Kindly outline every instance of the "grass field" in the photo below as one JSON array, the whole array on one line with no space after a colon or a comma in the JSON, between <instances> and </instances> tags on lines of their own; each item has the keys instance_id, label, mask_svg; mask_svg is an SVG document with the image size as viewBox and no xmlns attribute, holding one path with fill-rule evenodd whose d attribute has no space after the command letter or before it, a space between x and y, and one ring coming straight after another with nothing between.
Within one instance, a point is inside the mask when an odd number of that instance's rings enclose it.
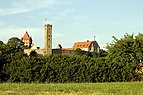
<instances>
[{"instance_id":1,"label":"grass field","mask_svg":"<svg viewBox=\"0 0 143 95\"><path fill-rule=\"evenodd\" d=\"M116 83L67 83L63 84L59 83L55 84L46 84L34 83L30 84L24 83L1 83L0 86L0 95L143 95L143 82L123 82L119 83L115 82Z\"/></svg>"}]
</instances>

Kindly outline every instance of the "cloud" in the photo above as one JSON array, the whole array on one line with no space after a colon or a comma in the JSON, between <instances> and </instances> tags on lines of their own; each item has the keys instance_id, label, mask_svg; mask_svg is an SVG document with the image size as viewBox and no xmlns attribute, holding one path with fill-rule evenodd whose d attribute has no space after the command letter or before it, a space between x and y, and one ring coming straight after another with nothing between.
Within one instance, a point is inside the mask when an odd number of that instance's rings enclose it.
<instances>
[{"instance_id":1,"label":"cloud","mask_svg":"<svg viewBox=\"0 0 143 95\"><path fill-rule=\"evenodd\" d=\"M65 9L62 13L61 11L61 15L66 16L68 14L73 12L75 10L73 9Z\"/></svg>"},{"instance_id":2,"label":"cloud","mask_svg":"<svg viewBox=\"0 0 143 95\"><path fill-rule=\"evenodd\" d=\"M29 12L44 8L49 8L49 9L53 6L58 3L58 0L13 0L10 4L9 6L11 7L4 8L0 8L0 16L9 15L23 13Z\"/></svg>"},{"instance_id":3,"label":"cloud","mask_svg":"<svg viewBox=\"0 0 143 95\"><path fill-rule=\"evenodd\" d=\"M13 9L9 8L11 9L0 9L0 16L8 15L22 13L31 11L31 9L19 8L11 8Z\"/></svg>"},{"instance_id":4,"label":"cloud","mask_svg":"<svg viewBox=\"0 0 143 95\"><path fill-rule=\"evenodd\" d=\"M29 8L27 9L31 8L30 9L32 8L34 10L42 8L43 8L47 7L45 8L50 7L58 3L58 0L15 0L10 4L14 7L22 8L20 7L25 8Z\"/></svg>"},{"instance_id":5,"label":"cloud","mask_svg":"<svg viewBox=\"0 0 143 95\"><path fill-rule=\"evenodd\" d=\"M58 21L62 19L66 19L64 18L75 11L75 9L71 8L67 8L69 9L60 10L56 10L56 14L55 12L54 15L50 18L54 19L52 21L52 23L56 23L54 22ZM45 12L44 14L46 15Z\"/></svg>"}]
</instances>

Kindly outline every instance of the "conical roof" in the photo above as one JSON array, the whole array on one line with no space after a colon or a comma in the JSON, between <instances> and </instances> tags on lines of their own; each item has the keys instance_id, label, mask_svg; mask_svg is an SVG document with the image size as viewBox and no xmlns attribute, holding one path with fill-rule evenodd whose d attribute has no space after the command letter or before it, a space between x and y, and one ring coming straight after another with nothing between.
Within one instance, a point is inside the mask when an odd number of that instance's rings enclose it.
<instances>
[{"instance_id":1,"label":"conical roof","mask_svg":"<svg viewBox=\"0 0 143 95\"><path fill-rule=\"evenodd\" d=\"M27 30L26 32L22 38L22 40L31 40L31 38L28 33Z\"/></svg>"}]
</instances>

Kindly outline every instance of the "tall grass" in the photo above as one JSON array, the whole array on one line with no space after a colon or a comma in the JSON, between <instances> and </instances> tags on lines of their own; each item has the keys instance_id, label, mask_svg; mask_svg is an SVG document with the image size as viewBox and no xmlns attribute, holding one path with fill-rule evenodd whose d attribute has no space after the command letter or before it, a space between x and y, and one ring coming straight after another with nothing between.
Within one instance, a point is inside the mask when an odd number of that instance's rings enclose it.
<instances>
[{"instance_id":1,"label":"tall grass","mask_svg":"<svg viewBox=\"0 0 143 95\"><path fill-rule=\"evenodd\" d=\"M51 84L45 83L46 84L36 83L29 84L27 83L1 83L0 86L0 95L2 94L3 95L92 95L90 94L95 95L143 95L143 83L141 82L123 82L119 83L115 82L116 83L67 83L63 84L59 83L55 84L49 83Z\"/></svg>"}]
</instances>

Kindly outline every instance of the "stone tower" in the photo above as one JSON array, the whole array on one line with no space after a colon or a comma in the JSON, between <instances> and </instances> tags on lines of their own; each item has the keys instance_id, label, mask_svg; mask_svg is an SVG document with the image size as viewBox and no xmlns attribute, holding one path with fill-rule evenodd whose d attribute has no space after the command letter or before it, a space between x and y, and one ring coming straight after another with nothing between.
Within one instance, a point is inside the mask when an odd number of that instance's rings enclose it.
<instances>
[{"instance_id":1,"label":"stone tower","mask_svg":"<svg viewBox=\"0 0 143 95\"><path fill-rule=\"evenodd\" d=\"M48 24L45 24L44 27L45 28L44 31L44 55L48 55L52 54L52 25Z\"/></svg>"}]
</instances>

